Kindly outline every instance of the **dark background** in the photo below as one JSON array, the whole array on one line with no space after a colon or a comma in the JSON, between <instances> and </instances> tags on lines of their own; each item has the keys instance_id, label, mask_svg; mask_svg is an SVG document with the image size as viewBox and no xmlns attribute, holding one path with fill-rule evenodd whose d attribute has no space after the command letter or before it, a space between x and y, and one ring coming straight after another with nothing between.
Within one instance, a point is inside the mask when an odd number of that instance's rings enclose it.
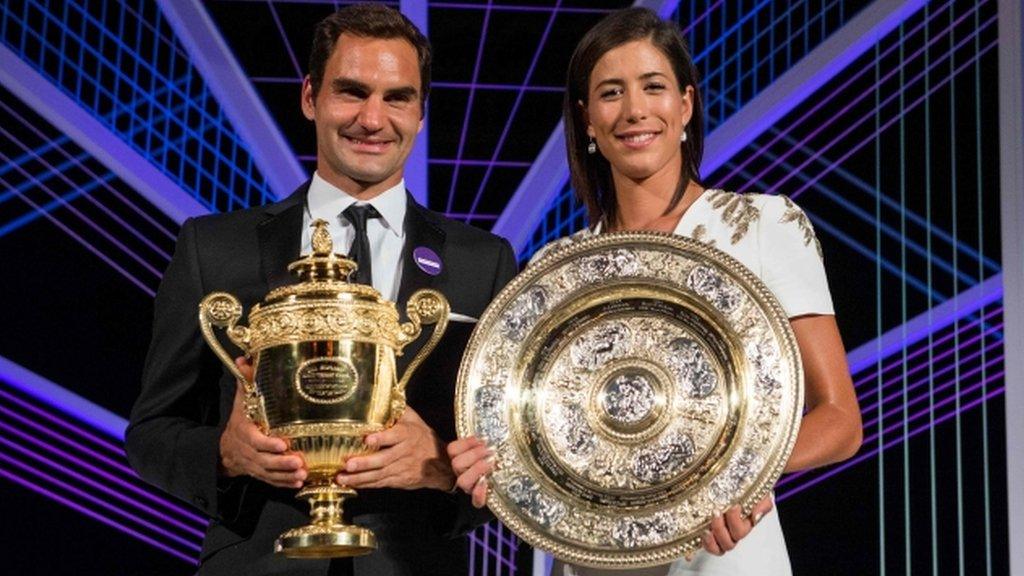
<instances>
[{"instance_id":1,"label":"dark background","mask_svg":"<svg viewBox=\"0 0 1024 576\"><path fill-rule=\"evenodd\" d=\"M810 215L822 243L839 324L850 351L999 273L998 125L995 2L930 2L855 61L833 71L832 79L724 165L703 178L708 185L734 190L790 194ZM944 573L1008 573L1000 300L879 361L885 378L872 366L856 374L868 436L859 462L793 495L781 487L779 506L796 574ZM5 87L0 89L0 270L0 355L124 418L135 397L149 336L153 296L179 226ZM629 2L562 2L521 0L512 3L431 2L429 32L435 50L434 87L429 104L430 207L489 230L559 120L565 65L578 38L609 10ZM129 506L85 480L95 473L14 433L16 429L40 439L59 426L24 407L38 402L0 376L1 470L51 492L47 498L5 477L0 480L1 534L10 574L189 574L190 564L68 506L78 502L111 517ZM671 16L684 29L702 73L709 131L718 127L869 5L865 2L703 2L684 3ZM339 3L328 2L217 0L203 3L303 165L312 170L315 151L312 125L301 116L297 100L313 25ZM74 31L104 24L130 42L132 21L145 34L174 37L154 2L11 2L3 5L2 41L86 104L91 101L37 44L60 46L61 26ZM538 227L529 249L584 225L578 208L563 193ZM239 198L212 202L219 210L262 201L267 187L257 170L227 186ZM83 47L67 44L63 52L87 74ZM529 573L529 550L520 547L518 572ZM55 417L74 423L74 416L40 405ZM893 380L877 406L879 380ZM139 535L155 535L150 526L130 523ZM170 530L182 541L199 541L178 528ZM41 422L42 430L29 428L17 415ZM24 451L49 454L47 462L28 457ZM209 198L209 187L200 182L194 193ZM111 42L92 39L102 55ZM108 509L73 490L85 490ZM110 466L110 473L142 485Z\"/></svg>"}]
</instances>

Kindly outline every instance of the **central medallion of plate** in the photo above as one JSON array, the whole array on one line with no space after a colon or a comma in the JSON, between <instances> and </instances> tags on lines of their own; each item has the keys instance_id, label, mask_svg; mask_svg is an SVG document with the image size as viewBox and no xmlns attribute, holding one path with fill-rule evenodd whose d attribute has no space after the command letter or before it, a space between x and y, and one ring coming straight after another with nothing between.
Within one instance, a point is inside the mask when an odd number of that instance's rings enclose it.
<instances>
[{"instance_id":1,"label":"central medallion of plate","mask_svg":"<svg viewBox=\"0 0 1024 576\"><path fill-rule=\"evenodd\" d=\"M532 368L537 397L546 399L534 425L526 426L538 436L533 446L537 461L549 477L564 478L564 485L577 497L596 503L638 506L666 498L688 486L684 478L706 461L723 437L729 436L730 353L728 343L710 333L697 336L701 323L692 313L663 302L641 297L596 304L583 309L550 333Z\"/></svg>"},{"instance_id":2,"label":"central medallion of plate","mask_svg":"<svg viewBox=\"0 0 1024 576\"><path fill-rule=\"evenodd\" d=\"M626 371L610 379L601 387L599 395L599 404L603 411L602 416L609 424L624 431L633 429L649 420L653 413L656 401L660 399L651 383L653 376L645 371L639 369Z\"/></svg>"}]
</instances>

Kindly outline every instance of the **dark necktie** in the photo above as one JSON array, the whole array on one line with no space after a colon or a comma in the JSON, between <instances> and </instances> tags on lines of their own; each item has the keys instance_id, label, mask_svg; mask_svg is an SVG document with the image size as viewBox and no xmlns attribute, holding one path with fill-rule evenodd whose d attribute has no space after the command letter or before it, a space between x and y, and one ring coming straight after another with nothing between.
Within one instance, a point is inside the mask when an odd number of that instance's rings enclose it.
<instances>
[{"instance_id":1,"label":"dark necktie","mask_svg":"<svg viewBox=\"0 0 1024 576\"><path fill-rule=\"evenodd\" d=\"M352 245L348 257L359 265L354 277L354 282L372 286L372 256L367 231L367 220L373 218L379 218L381 214L371 205L362 205L352 204L342 212L342 216L353 225L355 233Z\"/></svg>"}]
</instances>

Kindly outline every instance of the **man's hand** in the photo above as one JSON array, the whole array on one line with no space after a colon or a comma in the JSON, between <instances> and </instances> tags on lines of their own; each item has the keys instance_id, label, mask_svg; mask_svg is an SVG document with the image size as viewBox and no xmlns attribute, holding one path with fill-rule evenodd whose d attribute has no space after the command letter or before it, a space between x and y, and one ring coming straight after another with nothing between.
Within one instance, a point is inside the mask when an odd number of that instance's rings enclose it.
<instances>
[{"instance_id":1,"label":"man's hand","mask_svg":"<svg viewBox=\"0 0 1024 576\"><path fill-rule=\"evenodd\" d=\"M289 488L300 488L307 474L303 459L298 453L290 452L287 440L267 436L251 421L246 417L244 407L245 390L242 382L238 382L231 413L225 429L220 438L220 463L221 473L229 478L246 474L276 487ZM253 368L245 358L236 358L235 363L251 383Z\"/></svg>"},{"instance_id":2,"label":"man's hand","mask_svg":"<svg viewBox=\"0 0 1024 576\"><path fill-rule=\"evenodd\" d=\"M392 428L366 436L365 442L372 447L378 447L379 451L368 455L349 458L344 470L337 475L336 484L358 488L381 488L385 487L405 489L430 488L447 491L453 487L455 478L441 442L434 432L418 415L412 408L407 406L401 417Z\"/></svg>"}]
</instances>

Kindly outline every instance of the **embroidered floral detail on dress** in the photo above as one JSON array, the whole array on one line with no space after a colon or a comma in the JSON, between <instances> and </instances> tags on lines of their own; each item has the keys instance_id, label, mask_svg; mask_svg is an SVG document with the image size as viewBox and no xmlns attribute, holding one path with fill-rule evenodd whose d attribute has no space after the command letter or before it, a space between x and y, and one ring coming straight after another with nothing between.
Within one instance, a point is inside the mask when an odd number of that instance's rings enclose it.
<instances>
[{"instance_id":1,"label":"embroidered floral detail on dress","mask_svg":"<svg viewBox=\"0 0 1024 576\"><path fill-rule=\"evenodd\" d=\"M804 212L786 196L780 195L786 205L786 210L783 214L779 222L783 224L791 222L796 222L803 235L804 242L805 246L810 245L813 241L818 255L823 261L823 253L820 242L815 235L811 222Z\"/></svg>"},{"instance_id":2,"label":"embroidered floral detail on dress","mask_svg":"<svg viewBox=\"0 0 1024 576\"><path fill-rule=\"evenodd\" d=\"M732 234L730 238L731 244L736 244L746 235L749 230L750 225L760 217L760 211L754 204L754 196L719 190L707 190L708 199L714 209L721 211L721 217L723 222L732 228Z\"/></svg>"},{"instance_id":3,"label":"embroidered floral detail on dress","mask_svg":"<svg viewBox=\"0 0 1024 576\"><path fill-rule=\"evenodd\" d=\"M691 235L692 239L696 240L710 246L714 247L716 243L716 239L708 238L707 227L703 224L698 224L693 230Z\"/></svg>"}]
</instances>

